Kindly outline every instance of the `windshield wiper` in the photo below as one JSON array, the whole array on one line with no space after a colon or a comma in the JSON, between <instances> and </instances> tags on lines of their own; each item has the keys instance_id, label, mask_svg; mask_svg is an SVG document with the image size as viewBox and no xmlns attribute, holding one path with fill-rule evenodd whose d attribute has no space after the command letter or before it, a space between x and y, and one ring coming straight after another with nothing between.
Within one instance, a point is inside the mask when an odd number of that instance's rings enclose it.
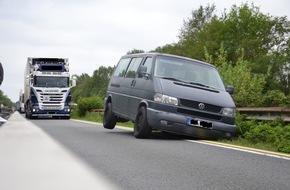
<instances>
[{"instance_id":1,"label":"windshield wiper","mask_svg":"<svg viewBox=\"0 0 290 190\"><path fill-rule=\"evenodd\" d=\"M187 83L189 82L178 79L170 77L161 77L162 79L171 80L179 82Z\"/></svg>"},{"instance_id":2,"label":"windshield wiper","mask_svg":"<svg viewBox=\"0 0 290 190\"><path fill-rule=\"evenodd\" d=\"M193 82L184 81L182 80L170 77L160 77L163 79L171 80L184 83L194 85L203 87L207 88L216 89L210 86L199 83Z\"/></svg>"},{"instance_id":3,"label":"windshield wiper","mask_svg":"<svg viewBox=\"0 0 290 190\"><path fill-rule=\"evenodd\" d=\"M195 85L200 86L208 88L213 88L211 87L210 86L199 83L193 82L186 82L193 85Z\"/></svg>"}]
</instances>

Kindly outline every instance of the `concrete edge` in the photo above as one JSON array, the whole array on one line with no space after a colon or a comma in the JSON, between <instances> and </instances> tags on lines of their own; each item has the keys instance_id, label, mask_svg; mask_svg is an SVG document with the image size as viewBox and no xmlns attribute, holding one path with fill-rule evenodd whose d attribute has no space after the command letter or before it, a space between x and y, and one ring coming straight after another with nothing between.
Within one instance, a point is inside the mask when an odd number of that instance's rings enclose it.
<instances>
[{"instance_id":1,"label":"concrete edge","mask_svg":"<svg viewBox=\"0 0 290 190\"><path fill-rule=\"evenodd\" d=\"M111 189L118 189L104 177L59 143L31 122L27 120L17 112L14 112L6 123L4 123L0 129L0 148L1 152L0 161L0 189L19 190L17 189L28 190L36 190L40 189L44 190L59 189L66 189L75 190L84 189L89 190L102 189L106 190Z\"/></svg>"}]
</instances>

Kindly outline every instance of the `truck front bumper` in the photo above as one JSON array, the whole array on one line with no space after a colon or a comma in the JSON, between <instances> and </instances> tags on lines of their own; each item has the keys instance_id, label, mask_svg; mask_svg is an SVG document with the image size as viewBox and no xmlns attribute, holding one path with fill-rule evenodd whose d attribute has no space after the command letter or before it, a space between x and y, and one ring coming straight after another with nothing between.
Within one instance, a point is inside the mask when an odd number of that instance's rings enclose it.
<instances>
[{"instance_id":1,"label":"truck front bumper","mask_svg":"<svg viewBox=\"0 0 290 190\"><path fill-rule=\"evenodd\" d=\"M32 111L32 116L35 117L51 117L49 118L54 117L69 117L70 115L70 111L64 110L40 110L40 109L36 111Z\"/></svg>"}]
</instances>

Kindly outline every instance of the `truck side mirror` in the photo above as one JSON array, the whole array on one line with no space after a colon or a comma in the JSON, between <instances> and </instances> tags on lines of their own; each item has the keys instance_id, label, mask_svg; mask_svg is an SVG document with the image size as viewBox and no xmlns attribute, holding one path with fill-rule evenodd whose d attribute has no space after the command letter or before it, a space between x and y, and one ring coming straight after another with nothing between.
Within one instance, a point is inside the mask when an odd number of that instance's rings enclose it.
<instances>
[{"instance_id":1,"label":"truck side mirror","mask_svg":"<svg viewBox=\"0 0 290 190\"><path fill-rule=\"evenodd\" d=\"M76 79L74 78L72 78L72 83L71 87L75 87L76 85Z\"/></svg>"},{"instance_id":2,"label":"truck side mirror","mask_svg":"<svg viewBox=\"0 0 290 190\"><path fill-rule=\"evenodd\" d=\"M28 86L30 85L30 76L28 75L26 75L25 80L25 85Z\"/></svg>"},{"instance_id":3,"label":"truck side mirror","mask_svg":"<svg viewBox=\"0 0 290 190\"><path fill-rule=\"evenodd\" d=\"M228 85L227 87L226 85L226 90L229 94L233 94L234 92L234 87L230 85Z\"/></svg>"}]
</instances>

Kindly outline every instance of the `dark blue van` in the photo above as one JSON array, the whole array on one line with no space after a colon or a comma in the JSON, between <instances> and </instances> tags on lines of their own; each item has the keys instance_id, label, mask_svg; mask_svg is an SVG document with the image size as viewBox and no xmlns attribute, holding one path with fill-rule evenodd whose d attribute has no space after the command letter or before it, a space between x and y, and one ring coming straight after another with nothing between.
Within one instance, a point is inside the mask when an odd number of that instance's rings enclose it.
<instances>
[{"instance_id":1,"label":"dark blue van","mask_svg":"<svg viewBox=\"0 0 290 190\"><path fill-rule=\"evenodd\" d=\"M105 110L103 124L104 128L113 129L118 121L126 121L130 120L134 122L134 136L137 138L148 138L151 134L152 130L158 130L206 139L229 138L236 135L237 131L235 124L235 104L232 99L233 87L225 87L215 66L207 63L196 60L183 57L156 53L146 53L144 54L136 54L126 55L121 58L111 78L106 95L105 102Z\"/></svg>"}]
</instances>

